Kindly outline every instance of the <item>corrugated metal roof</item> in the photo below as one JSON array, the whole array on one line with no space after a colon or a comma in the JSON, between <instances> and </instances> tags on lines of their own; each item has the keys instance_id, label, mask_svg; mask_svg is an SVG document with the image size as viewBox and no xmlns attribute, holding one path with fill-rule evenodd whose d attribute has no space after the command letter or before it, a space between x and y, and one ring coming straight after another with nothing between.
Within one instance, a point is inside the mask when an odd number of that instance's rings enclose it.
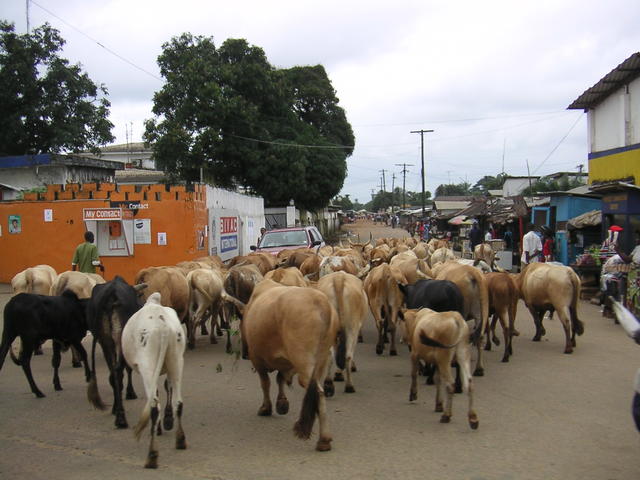
<instances>
[{"instance_id":1,"label":"corrugated metal roof","mask_svg":"<svg viewBox=\"0 0 640 480\"><path fill-rule=\"evenodd\" d=\"M636 52L606 75L592 87L587 90L574 101L567 109L589 109L594 107L622 86L640 76L640 52Z\"/></svg>"},{"instance_id":2,"label":"corrugated metal roof","mask_svg":"<svg viewBox=\"0 0 640 480\"><path fill-rule=\"evenodd\" d=\"M470 202L468 201L442 201L434 200L436 210L458 210L467 207Z\"/></svg>"}]
</instances>

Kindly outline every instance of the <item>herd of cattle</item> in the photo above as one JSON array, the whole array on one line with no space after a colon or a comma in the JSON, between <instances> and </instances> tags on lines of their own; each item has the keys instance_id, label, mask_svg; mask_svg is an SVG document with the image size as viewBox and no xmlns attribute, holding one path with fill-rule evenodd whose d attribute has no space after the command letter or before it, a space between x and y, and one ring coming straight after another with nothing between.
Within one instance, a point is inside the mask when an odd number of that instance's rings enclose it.
<instances>
[{"instance_id":1,"label":"herd of cattle","mask_svg":"<svg viewBox=\"0 0 640 480\"><path fill-rule=\"evenodd\" d=\"M334 394L334 381L345 381L345 393L356 392L352 374L357 369L353 359L363 324L370 310L378 331L376 354L381 355L388 344L390 355L397 355L396 332L410 349L411 375L410 400L417 400L416 378L420 370L437 384L436 407L444 424L451 419L453 392L467 392L469 427L477 429L480 421L473 408L472 347L477 351L473 376L484 376L483 351L501 343L494 329L499 320L504 341L503 363L513 354L512 337L519 335L514 325L518 300L522 297L536 324L535 342L544 335L543 318L547 312L556 313L564 328L566 343L564 353L571 353L584 326L576 314L581 282L570 268L554 264L536 263L526 266L519 275L498 271L490 245L477 245L473 260L458 259L445 241L435 239L426 243L407 238L351 243L348 248L327 246L317 249L284 250L276 256L257 252L234 258L225 265L216 255L169 266L148 267L137 273L133 287L118 276L107 282L99 275L68 271L58 275L49 265L39 265L20 272L12 280L14 295L4 309L4 326L0 348L0 369L8 353L14 362L22 367L33 394L43 397L31 374L30 361L45 340L53 339L53 388L62 390L58 373L62 349L72 347L75 366L84 366L90 403L105 410L97 385L95 362L96 344L101 346L109 371L114 398L112 410L117 428L128 427L123 404L124 375L127 371L126 398L137 398L131 382L132 369L141 375L147 401L135 430L137 438L151 421L151 438L145 467L157 468L156 432L160 432L158 384L160 375L167 374L164 386L168 397L161 426L170 431L177 417L176 448L187 448L182 423L182 372L185 347L195 348L198 328L214 344L226 329L226 349L231 352L231 324L239 319L242 356L249 359L258 374L264 397L258 415L272 415L269 372L277 371L276 413L285 415L290 407L284 388L297 374L299 383L306 391L294 432L299 438L309 438L317 416L320 427L316 450L330 450L332 437L327 427L325 397ZM92 342L90 363L81 341L90 330ZM12 343L20 337L20 355L13 354ZM454 379L452 365L457 365L458 376ZM442 386L447 392L443 403Z\"/></svg>"}]
</instances>

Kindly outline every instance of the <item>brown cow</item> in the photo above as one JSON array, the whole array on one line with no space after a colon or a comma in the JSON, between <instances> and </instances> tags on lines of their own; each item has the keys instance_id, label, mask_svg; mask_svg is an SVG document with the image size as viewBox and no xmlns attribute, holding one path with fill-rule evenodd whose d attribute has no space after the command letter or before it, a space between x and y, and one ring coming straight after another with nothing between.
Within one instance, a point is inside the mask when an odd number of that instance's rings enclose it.
<instances>
[{"instance_id":1,"label":"brown cow","mask_svg":"<svg viewBox=\"0 0 640 480\"><path fill-rule=\"evenodd\" d=\"M490 244L486 243L482 243L475 246L473 253L473 260L476 262L480 261L484 261L492 270L495 270L495 253L493 249Z\"/></svg>"},{"instance_id":2,"label":"brown cow","mask_svg":"<svg viewBox=\"0 0 640 480\"><path fill-rule=\"evenodd\" d=\"M519 297L518 289L512 277L507 273L492 272L485 275L485 277L489 291L489 306L490 312L493 316L491 324L488 328L487 335L486 350L491 350L491 338L497 346L500 343L495 334L495 329L496 321L499 320L503 331L505 346L502 362L509 362L509 357L513 354L512 347L512 338L515 334L515 322L517 310L517 305Z\"/></svg>"},{"instance_id":3,"label":"brown cow","mask_svg":"<svg viewBox=\"0 0 640 480\"><path fill-rule=\"evenodd\" d=\"M362 281L358 278L343 271L339 271L323 276L317 284L317 289L325 294L337 312L340 325L341 336L339 348L346 348L346 362L344 370L346 376L345 393L351 393L355 392L351 377L354 354L360 330L368 313L368 304ZM343 369L337 368L334 380L339 381L343 379Z\"/></svg>"},{"instance_id":4,"label":"brown cow","mask_svg":"<svg viewBox=\"0 0 640 480\"><path fill-rule=\"evenodd\" d=\"M400 269L409 284L413 284L420 279L433 278L433 274L425 261L418 259L416 255L411 251L405 251L394 256L389 263L390 265L395 266Z\"/></svg>"},{"instance_id":5,"label":"brown cow","mask_svg":"<svg viewBox=\"0 0 640 480\"><path fill-rule=\"evenodd\" d=\"M323 384L329 364L331 348L335 343L339 325L337 314L324 293L311 288L300 287L271 286L257 291L244 311L244 318L241 324L241 336L248 349L249 358L260 377L264 400L257 415L268 416L272 413L269 372L277 370L278 392L276 406L277 414L286 414L290 407L284 391L284 383L291 384L294 375L298 374L298 382L306 390L299 418L294 427L294 434L300 438L309 439L317 415L319 420L319 438L315 448L320 451L330 450L332 439L327 427L325 398ZM338 363L344 368L344 356ZM275 283L265 279L264 285Z\"/></svg>"},{"instance_id":6,"label":"brown cow","mask_svg":"<svg viewBox=\"0 0 640 480\"><path fill-rule=\"evenodd\" d=\"M520 282L521 294L534 320L536 331L533 341L539 341L546 332L542 323L544 312L551 307L556 311L565 331L565 348L564 353L570 354L576 345L575 338L576 334L582 335L584 331L583 323L577 317L577 307L581 285L580 280L575 272L568 267L546 263L531 263L524 268L520 275Z\"/></svg>"},{"instance_id":7,"label":"brown cow","mask_svg":"<svg viewBox=\"0 0 640 480\"><path fill-rule=\"evenodd\" d=\"M56 270L48 265L36 265L38 266L28 268L20 272L13 277L11 281L12 290L14 294L23 293L31 293L43 295L49 295L52 286L57 276Z\"/></svg>"},{"instance_id":8,"label":"brown cow","mask_svg":"<svg viewBox=\"0 0 640 480\"><path fill-rule=\"evenodd\" d=\"M436 402L435 412L443 412L440 423L449 423L452 415L452 404L454 392L454 380L451 368L452 360L456 360L459 367L463 391L467 392L469 398L468 419L471 429L477 429L479 425L478 417L473 408L473 381L470 374L470 364L471 350L469 342L469 330L467 324L459 313L454 311L438 312L429 309L403 310L405 324L405 340L411 349L411 363L412 367L411 376L410 401L417 400L417 375L420 359L429 365L434 364L438 367ZM444 409L441 398L441 385L444 381L447 397L447 401Z\"/></svg>"},{"instance_id":9,"label":"brown cow","mask_svg":"<svg viewBox=\"0 0 640 480\"><path fill-rule=\"evenodd\" d=\"M489 300L489 294L486 281L482 273L477 268L455 262L447 262L440 269L436 277L437 280L447 280L451 281L457 285L463 295L464 301L464 312L463 317L467 320L474 319L475 323L471 337L473 342L476 344L478 353L475 370L472 375L479 376L484 376L484 370L482 352L482 336L488 324Z\"/></svg>"},{"instance_id":10,"label":"brown cow","mask_svg":"<svg viewBox=\"0 0 640 480\"><path fill-rule=\"evenodd\" d=\"M376 354L381 355L384 350L384 343L387 331L391 333L390 355L393 356L397 355L397 351L395 341L396 328L399 311L404 300L404 296L398 287L398 283L406 284L407 282L402 273L398 268L385 263L371 269L364 282L364 288L368 298L370 309L375 320L379 335L376 347Z\"/></svg>"},{"instance_id":11,"label":"brown cow","mask_svg":"<svg viewBox=\"0 0 640 480\"><path fill-rule=\"evenodd\" d=\"M358 274L358 268L348 256L329 256L323 258L320 263L319 274L319 278L330 273L338 271L344 271L351 274L356 275Z\"/></svg>"},{"instance_id":12,"label":"brown cow","mask_svg":"<svg viewBox=\"0 0 640 480\"><path fill-rule=\"evenodd\" d=\"M134 285L147 284L147 288L142 291L142 295L145 300L154 292L159 292L161 296L162 305L173 308L183 324L189 321L188 317L190 301L190 289L186 277L178 267L166 266L160 266L158 267L148 267L140 270L136 275L134 279Z\"/></svg>"}]
</instances>

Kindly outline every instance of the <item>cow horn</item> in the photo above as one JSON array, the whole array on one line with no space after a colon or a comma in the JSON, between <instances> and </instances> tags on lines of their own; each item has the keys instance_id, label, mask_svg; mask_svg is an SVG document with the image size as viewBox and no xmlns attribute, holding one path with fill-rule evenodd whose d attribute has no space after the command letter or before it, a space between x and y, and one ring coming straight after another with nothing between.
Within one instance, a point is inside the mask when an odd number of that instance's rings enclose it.
<instances>
[{"instance_id":1,"label":"cow horn","mask_svg":"<svg viewBox=\"0 0 640 480\"><path fill-rule=\"evenodd\" d=\"M134 290L137 292L141 291L142 290L147 288L148 286L148 284L144 283L140 284L138 284L133 286Z\"/></svg>"}]
</instances>

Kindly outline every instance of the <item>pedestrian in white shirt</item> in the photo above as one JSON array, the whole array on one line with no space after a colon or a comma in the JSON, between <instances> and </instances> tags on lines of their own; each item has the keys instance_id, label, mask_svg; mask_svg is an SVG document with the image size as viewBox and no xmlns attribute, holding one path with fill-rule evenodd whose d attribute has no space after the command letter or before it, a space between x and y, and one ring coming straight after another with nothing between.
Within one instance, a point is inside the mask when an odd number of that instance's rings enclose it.
<instances>
[{"instance_id":1,"label":"pedestrian in white shirt","mask_svg":"<svg viewBox=\"0 0 640 480\"><path fill-rule=\"evenodd\" d=\"M490 242L488 241L492 240L492 235L490 230L489 229L486 233L484 238L485 242Z\"/></svg>"},{"instance_id":2,"label":"pedestrian in white shirt","mask_svg":"<svg viewBox=\"0 0 640 480\"><path fill-rule=\"evenodd\" d=\"M535 226L532 224L528 224L526 233L523 238L523 252L521 258L522 267L530 263L538 261L538 256L542 249L542 243L539 236L534 231Z\"/></svg>"}]
</instances>

